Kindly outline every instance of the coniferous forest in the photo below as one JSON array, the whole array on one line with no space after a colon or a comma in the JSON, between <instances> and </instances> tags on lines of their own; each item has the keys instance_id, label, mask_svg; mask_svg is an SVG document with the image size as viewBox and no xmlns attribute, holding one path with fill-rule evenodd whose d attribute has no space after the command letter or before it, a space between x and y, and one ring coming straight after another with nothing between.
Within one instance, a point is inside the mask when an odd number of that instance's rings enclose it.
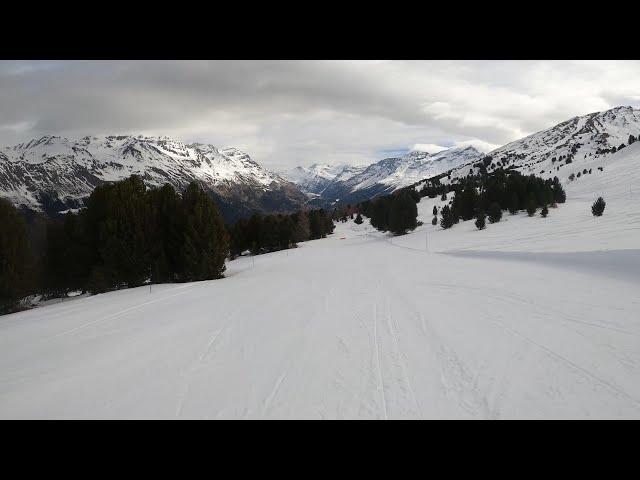
<instances>
[{"instance_id":1,"label":"coniferous forest","mask_svg":"<svg viewBox=\"0 0 640 480\"><path fill-rule=\"evenodd\" d=\"M324 237L333 232L334 223L324 210L300 211L290 215L254 215L247 220L243 219L231 226L225 225L216 203L196 182L191 183L181 195L170 185L148 189L140 177L135 175L123 181L105 184L96 188L85 202L86 207L75 213L68 213L60 218L47 218L41 215L25 216L7 201L0 199L0 314L18 309L20 300L28 295L40 294L46 297L62 296L72 291L99 293L121 288L138 286L149 283L185 282L221 278L225 270L225 259L232 259L246 251L256 254L295 247L297 242Z\"/></svg>"},{"instance_id":2,"label":"coniferous forest","mask_svg":"<svg viewBox=\"0 0 640 480\"><path fill-rule=\"evenodd\" d=\"M514 214L526 209L533 216L539 207L545 211L544 218L548 213L548 207L565 202L566 194L558 178L543 179L534 175L525 176L516 170L499 168L490 173L481 168L479 173L470 175L446 184L439 181L447 175L443 174L413 186L404 188L393 194L365 201L357 205L357 210L370 218L371 225L381 231L389 231L395 234L403 234L417 227L417 203L424 197L435 198L440 196L443 201L449 199L449 203L440 210L440 225L446 230L461 221L481 218L478 229L485 229L485 212L490 223L500 222L504 210ZM434 210L434 226L437 222L437 210Z\"/></svg>"}]
</instances>

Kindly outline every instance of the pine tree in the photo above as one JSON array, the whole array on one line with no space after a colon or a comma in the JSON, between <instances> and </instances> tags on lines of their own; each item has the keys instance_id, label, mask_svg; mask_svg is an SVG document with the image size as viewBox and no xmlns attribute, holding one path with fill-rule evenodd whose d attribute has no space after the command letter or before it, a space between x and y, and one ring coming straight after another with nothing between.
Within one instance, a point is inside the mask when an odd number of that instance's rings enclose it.
<instances>
[{"instance_id":1,"label":"pine tree","mask_svg":"<svg viewBox=\"0 0 640 480\"><path fill-rule=\"evenodd\" d=\"M182 237L181 233L183 229L181 210L181 199L171 185L167 184L160 188L149 190L147 194L149 204L151 233L149 237L151 256L151 279L152 283L170 282L175 281L180 261L179 254L182 242Z\"/></svg>"},{"instance_id":2,"label":"pine tree","mask_svg":"<svg viewBox=\"0 0 640 480\"><path fill-rule=\"evenodd\" d=\"M564 190L558 178L559 177L554 177L553 182L552 190L553 190L554 201L558 203L564 203L566 200L566 195Z\"/></svg>"},{"instance_id":3,"label":"pine tree","mask_svg":"<svg viewBox=\"0 0 640 480\"><path fill-rule=\"evenodd\" d=\"M389 206L390 202L385 197L380 197L375 199L372 206L372 210L370 218L370 222L372 226L378 230L385 232L389 229L389 224L388 220L389 212Z\"/></svg>"},{"instance_id":4,"label":"pine tree","mask_svg":"<svg viewBox=\"0 0 640 480\"><path fill-rule=\"evenodd\" d=\"M438 221L438 220L437 216L434 216L431 223L433 224L431 225L437 225Z\"/></svg>"},{"instance_id":5,"label":"pine tree","mask_svg":"<svg viewBox=\"0 0 640 480\"><path fill-rule=\"evenodd\" d=\"M100 272L91 275L103 289L117 288L123 285L132 286L141 285L151 274L150 222L151 217L146 196L146 188L140 177L134 175L125 180L97 187L87 200L86 225L91 250L95 256L90 264Z\"/></svg>"},{"instance_id":6,"label":"pine tree","mask_svg":"<svg viewBox=\"0 0 640 480\"><path fill-rule=\"evenodd\" d=\"M546 218L548 214L548 208L546 204L545 204L542 209L541 212L541 216L544 218Z\"/></svg>"},{"instance_id":7,"label":"pine tree","mask_svg":"<svg viewBox=\"0 0 640 480\"><path fill-rule=\"evenodd\" d=\"M485 216L484 212L482 210L478 212L477 217L475 223L475 225L479 231L485 229L486 225Z\"/></svg>"},{"instance_id":8,"label":"pine tree","mask_svg":"<svg viewBox=\"0 0 640 480\"><path fill-rule=\"evenodd\" d=\"M488 212L488 218L490 223L496 223L500 221L502 217L502 210L500 206L497 202L493 202L489 207Z\"/></svg>"},{"instance_id":9,"label":"pine tree","mask_svg":"<svg viewBox=\"0 0 640 480\"><path fill-rule=\"evenodd\" d=\"M390 204L389 215L389 229L392 233L399 234L403 234L410 230L416 229L417 223L417 205L413 198L405 191L392 197Z\"/></svg>"},{"instance_id":10,"label":"pine tree","mask_svg":"<svg viewBox=\"0 0 640 480\"><path fill-rule=\"evenodd\" d=\"M602 197L598 197L598 198L593 204L591 208L593 216L602 216L603 213L606 205L606 203Z\"/></svg>"},{"instance_id":11,"label":"pine tree","mask_svg":"<svg viewBox=\"0 0 640 480\"><path fill-rule=\"evenodd\" d=\"M202 189L197 182L192 182L187 188L183 196L183 207L185 222L185 229L183 233L184 242L181 251L182 267L179 278L184 281L190 281L221 278L225 269L225 260L229 252L229 238L224 226L222 218L215 203Z\"/></svg>"},{"instance_id":12,"label":"pine tree","mask_svg":"<svg viewBox=\"0 0 640 480\"><path fill-rule=\"evenodd\" d=\"M532 194L529 199L527 205L527 209L526 209L529 216L533 216L535 213L537 209L537 205L536 204L535 199Z\"/></svg>"},{"instance_id":13,"label":"pine tree","mask_svg":"<svg viewBox=\"0 0 640 480\"><path fill-rule=\"evenodd\" d=\"M454 198L455 208L456 211L463 220L469 220L473 218L478 197L476 189L474 185L468 185L462 192L460 196L456 194Z\"/></svg>"},{"instance_id":14,"label":"pine tree","mask_svg":"<svg viewBox=\"0 0 640 480\"><path fill-rule=\"evenodd\" d=\"M294 226L293 241L297 243L309 240L310 236L310 225L308 213L304 211L299 211L293 215Z\"/></svg>"},{"instance_id":15,"label":"pine tree","mask_svg":"<svg viewBox=\"0 0 640 480\"><path fill-rule=\"evenodd\" d=\"M510 214L514 215L518 213L519 207L519 199L517 193L514 192L511 197L508 210L509 210Z\"/></svg>"},{"instance_id":16,"label":"pine tree","mask_svg":"<svg viewBox=\"0 0 640 480\"><path fill-rule=\"evenodd\" d=\"M8 201L0 198L0 313L12 312L17 306L18 300L30 292L35 281L32 277L30 252L28 248L27 227L24 219Z\"/></svg>"},{"instance_id":17,"label":"pine tree","mask_svg":"<svg viewBox=\"0 0 640 480\"><path fill-rule=\"evenodd\" d=\"M354 223L358 224L359 225L363 223L363 219L360 213L358 213L355 218Z\"/></svg>"},{"instance_id":18,"label":"pine tree","mask_svg":"<svg viewBox=\"0 0 640 480\"><path fill-rule=\"evenodd\" d=\"M440 224L443 229L449 229L454 225L455 221L454 216L448 204L441 208L441 219Z\"/></svg>"},{"instance_id":19,"label":"pine tree","mask_svg":"<svg viewBox=\"0 0 640 480\"><path fill-rule=\"evenodd\" d=\"M433 210L433 212L432 210L434 216L437 216L438 212L438 210L437 206L434 205Z\"/></svg>"}]
</instances>

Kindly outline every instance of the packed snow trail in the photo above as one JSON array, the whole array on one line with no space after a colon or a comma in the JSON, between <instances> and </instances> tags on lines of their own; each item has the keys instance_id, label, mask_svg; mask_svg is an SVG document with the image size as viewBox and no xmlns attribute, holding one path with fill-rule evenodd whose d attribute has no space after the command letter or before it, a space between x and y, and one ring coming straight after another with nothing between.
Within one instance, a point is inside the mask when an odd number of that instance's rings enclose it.
<instances>
[{"instance_id":1,"label":"packed snow trail","mask_svg":"<svg viewBox=\"0 0 640 480\"><path fill-rule=\"evenodd\" d=\"M297 418L326 419L473 418L640 418L640 237L640 189L632 198L629 185L640 185L637 163L640 144L634 144L606 160L605 175L589 175L567 185L568 203L550 211L549 218L504 215L503 220L479 233L471 222L463 222L446 231L430 224L432 205L442 205L439 199L422 199L418 211L425 224L406 236L390 238L365 224L338 223L336 233L325 239L303 243L299 248L260 256L230 261L224 280L136 288L71 300L0 318L0 418ZM599 192L608 200L604 216L595 219L588 208Z\"/></svg>"},{"instance_id":2,"label":"packed snow trail","mask_svg":"<svg viewBox=\"0 0 640 480\"><path fill-rule=\"evenodd\" d=\"M256 257L230 261L227 278L214 281L138 288L84 298L0 318L0 418L636 418L640 418L640 285L634 277L604 278L589 270L575 271L532 262L460 257L398 247L382 234L349 222L328 238L303 244L300 248Z\"/></svg>"}]
</instances>

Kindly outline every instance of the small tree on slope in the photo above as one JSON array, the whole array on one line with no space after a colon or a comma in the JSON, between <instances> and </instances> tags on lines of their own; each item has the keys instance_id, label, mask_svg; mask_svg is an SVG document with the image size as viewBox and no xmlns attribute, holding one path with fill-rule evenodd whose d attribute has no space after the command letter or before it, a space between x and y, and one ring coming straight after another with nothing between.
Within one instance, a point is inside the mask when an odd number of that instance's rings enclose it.
<instances>
[{"instance_id":1,"label":"small tree on slope","mask_svg":"<svg viewBox=\"0 0 640 480\"><path fill-rule=\"evenodd\" d=\"M477 216L475 223L475 225L479 231L485 229L486 225L485 219L485 215L483 211L480 211Z\"/></svg>"},{"instance_id":2,"label":"small tree on slope","mask_svg":"<svg viewBox=\"0 0 640 480\"><path fill-rule=\"evenodd\" d=\"M447 229L452 227L455 222L454 216L449 206L445 205L441 210L441 216L442 216L440 224L443 229Z\"/></svg>"},{"instance_id":3,"label":"small tree on slope","mask_svg":"<svg viewBox=\"0 0 640 480\"><path fill-rule=\"evenodd\" d=\"M490 223L496 223L500 221L502 216L502 211L500 206L497 202L493 202L490 206L488 210L488 215Z\"/></svg>"},{"instance_id":4,"label":"small tree on slope","mask_svg":"<svg viewBox=\"0 0 640 480\"><path fill-rule=\"evenodd\" d=\"M595 216L602 216L603 213L606 205L606 203L602 197L598 197L598 198L591 207L592 213Z\"/></svg>"},{"instance_id":5,"label":"small tree on slope","mask_svg":"<svg viewBox=\"0 0 640 480\"><path fill-rule=\"evenodd\" d=\"M537 209L536 202L535 204L535 200L532 196L527 203L527 207L526 209L529 216L533 216L535 213Z\"/></svg>"},{"instance_id":6,"label":"small tree on slope","mask_svg":"<svg viewBox=\"0 0 640 480\"><path fill-rule=\"evenodd\" d=\"M544 205L541 211L541 216L544 218L546 218L548 214L548 209L547 205Z\"/></svg>"}]
</instances>

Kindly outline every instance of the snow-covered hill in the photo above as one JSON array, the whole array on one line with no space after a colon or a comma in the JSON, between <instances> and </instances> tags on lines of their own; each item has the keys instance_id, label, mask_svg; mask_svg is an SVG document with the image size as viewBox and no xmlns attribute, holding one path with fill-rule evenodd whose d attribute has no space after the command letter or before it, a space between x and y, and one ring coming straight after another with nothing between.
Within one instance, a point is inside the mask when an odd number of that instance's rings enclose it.
<instances>
[{"instance_id":1,"label":"snow-covered hill","mask_svg":"<svg viewBox=\"0 0 640 480\"><path fill-rule=\"evenodd\" d=\"M524 174L534 174L547 178L557 176L562 179L592 167L601 159L609 156L622 145L628 146L630 136L640 138L640 110L625 106L620 106L609 110L576 117L549 128L508 144L492 151L488 155L494 159L490 168L513 166ZM452 178L466 176L473 167L471 162L454 169Z\"/></svg>"},{"instance_id":2,"label":"snow-covered hill","mask_svg":"<svg viewBox=\"0 0 640 480\"><path fill-rule=\"evenodd\" d=\"M132 174L139 174L149 186L158 186L169 183L180 191L193 180L199 181L222 202L223 213L245 213L252 210L267 211L285 211L297 208L306 200L297 187L259 165L246 154L234 148L221 149L205 144L187 144L164 137L121 136L87 137L77 140L51 136L44 137L0 150L0 196L7 198L15 204L36 210L61 210L82 205L82 201L96 186L106 182L124 179Z\"/></svg>"},{"instance_id":3,"label":"snow-covered hill","mask_svg":"<svg viewBox=\"0 0 640 480\"><path fill-rule=\"evenodd\" d=\"M348 166L314 165L308 168L298 167L288 174L288 178L312 198L319 198L330 204L338 200L344 203L355 202L383 194L390 193L398 189L439 174L464 164L480 160L484 155L473 147L452 148L433 154L415 151L400 157L386 158L368 166Z\"/></svg>"}]
</instances>

